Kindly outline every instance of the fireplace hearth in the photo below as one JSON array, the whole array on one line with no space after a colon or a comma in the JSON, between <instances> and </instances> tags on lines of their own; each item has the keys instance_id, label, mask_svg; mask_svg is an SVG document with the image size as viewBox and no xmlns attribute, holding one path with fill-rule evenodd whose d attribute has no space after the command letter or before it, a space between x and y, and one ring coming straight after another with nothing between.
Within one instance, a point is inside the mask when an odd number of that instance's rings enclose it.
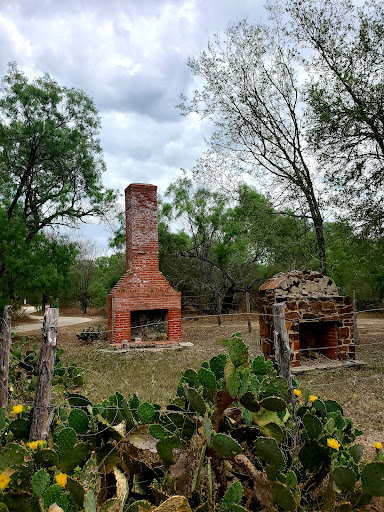
<instances>
[{"instance_id":1,"label":"fireplace hearth","mask_svg":"<svg viewBox=\"0 0 384 512\"><path fill-rule=\"evenodd\" d=\"M333 280L317 272L296 270L286 273L280 273L267 280L260 288L260 302L259 306L260 314L260 336L263 352L266 357L274 358L273 325L272 307L274 303L284 303L286 324L291 352L292 366L300 366L302 358L310 358L319 357L331 359L355 359L355 347L353 335L353 305L351 297L339 295L337 286Z\"/></svg>"},{"instance_id":2,"label":"fireplace hearth","mask_svg":"<svg viewBox=\"0 0 384 512\"><path fill-rule=\"evenodd\" d=\"M159 270L158 228L157 219L157 187L149 184L131 184L125 189L126 211L126 265L127 271L110 292L108 296L108 320L109 342L116 346L135 344L139 341L150 340L159 345L177 343L181 342L181 293L173 289Z\"/></svg>"}]
</instances>

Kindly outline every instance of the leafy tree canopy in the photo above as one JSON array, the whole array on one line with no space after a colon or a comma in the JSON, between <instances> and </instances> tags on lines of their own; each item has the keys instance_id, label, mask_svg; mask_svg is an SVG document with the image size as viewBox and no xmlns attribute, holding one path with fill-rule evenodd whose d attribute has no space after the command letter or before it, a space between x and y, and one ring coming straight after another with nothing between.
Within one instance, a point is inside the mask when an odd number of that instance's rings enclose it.
<instances>
[{"instance_id":1,"label":"leafy tree canopy","mask_svg":"<svg viewBox=\"0 0 384 512\"><path fill-rule=\"evenodd\" d=\"M12 62L0 86L0 278L1 287L0 307L10 300L24 298L27 294L35 300L38 293L56 295L64 284L63 280L76 255L76 247L63 237L47 233L47 228L54 228L61 225L69 226L92 217L105 215L115 202L116 193L103 187L101 177L105 167L99 139L100 120L93 101L82 91L61 86L48 75L30 81Z\"/></svg>"},{"instance_id":2,"label":"leafy tree canopy","mask_svg":"<svg viewBox=\"0 0 384 512\"><path fill-rule=\"evenodd\" d=\"M82 91L61 86L47 74L30 82L26 76L11 62L7 75L3 78L0 93L0 206L6 210L8 220L17 215L21 216L27 228L27 241L31 240L36 233L48 226L71 225L74 221L102 215L109 209L115 198L115 192L103 187L101 181L101 173L106 169L98 136L100 125L100 120L93 101Z\"/></svg>"}]
</instances>

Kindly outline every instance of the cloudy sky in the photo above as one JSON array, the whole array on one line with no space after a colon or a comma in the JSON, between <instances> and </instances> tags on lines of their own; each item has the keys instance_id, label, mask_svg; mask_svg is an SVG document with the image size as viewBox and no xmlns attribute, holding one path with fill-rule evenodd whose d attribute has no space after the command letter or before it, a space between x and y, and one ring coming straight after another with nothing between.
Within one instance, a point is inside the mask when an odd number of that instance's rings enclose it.
<instances>
[{"instance_id":1,"label":"cloudy sky","mask_svg":"<svg viewBox=\"0 0 384 512\"><path fill-rule=\"evenodd\" d=\"M47 72L62 85L82 89L93 98L102 118L101 141L108 169L103 178L105 185L122 191L131 182L154 183L162 193L179 173L181 168L191 169L204 148L204 125L195 117L182 117L175 106L180 100L180 93L188 94L196 84L186 63L188 56L195 56L206 47L208 39L216 32L233 22L246 18L250 21L262 19L265 15L262 0L0 0L0 76L5 75L8 62L13 61L32 79ZM105 246L109 233L99 228L90 227L84 232Z\"/></svg>"}]
</instances>

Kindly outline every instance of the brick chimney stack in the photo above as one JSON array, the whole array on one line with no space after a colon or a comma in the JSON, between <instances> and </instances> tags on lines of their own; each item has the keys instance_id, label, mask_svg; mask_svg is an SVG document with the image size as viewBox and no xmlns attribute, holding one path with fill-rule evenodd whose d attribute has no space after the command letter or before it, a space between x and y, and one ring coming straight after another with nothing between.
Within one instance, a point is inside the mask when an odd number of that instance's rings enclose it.
<instances>
[{"instance_id":1,"label":"brick chimney stack","mask_svg":"<svg viewBox=\"0 0 384 512\"><path fill-rule=\"evenodd\" d=\"M154 185L134 183L128 186L125 190L126 218L126 265L127 271L140 272L145 269L146 273L158 272L159 266L158 232L157 209L157 187Z\"/></svg>"},{"instance_id":2,"label":"brick chimney stack","mask_svg":"<svg viewBox=\"0 0 384 512\"><path fill-rule=\"evenodd\" d=\"M158 224L157 217L157 187L149 184L131 184L125 189L126 209L126 259L127 271L116 284L108 295L108 333L109 341L114 345L120 347L124 345L139 347L141 342L136 339L135 333L146 324L153 324L155 318L162 318L167 328L167 340L159 340L151 341L152 344L162 346L181 342L181 293L173 289L159 270ZM137 321L138 317L145 319Z\"/></svg>"}]
</instances>

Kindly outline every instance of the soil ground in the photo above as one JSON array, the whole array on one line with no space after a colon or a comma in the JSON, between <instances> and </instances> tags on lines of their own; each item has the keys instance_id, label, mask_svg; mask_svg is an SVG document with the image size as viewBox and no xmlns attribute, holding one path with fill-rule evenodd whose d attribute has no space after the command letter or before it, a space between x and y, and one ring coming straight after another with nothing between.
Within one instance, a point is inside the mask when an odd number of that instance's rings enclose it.
<instances>
[{"instance_id":1,"label":"soil ground","mask_svg":"<svg viewBox=\"0 0 384 512\"><path fill-rule=\"evenodd\" d=\"M106 340L87 345L77 339L76 334L90 326L97 328L100 324L102 331L107 329L106 319L100 316L81 324L59 328L58 346L66 351L63 358L68 364L75 363L81 368L85 378L84 385L78 392L88 396L94 402L102 399L118 391L124 395L135 393L142 399L149 399L163 404L175 394L177 384L182 371L188 368L198 368L202 360L209 360L213 355L226 351L217 341L230 336L235 332L241 332L250 352L252 358L261 353L260 349L257 316L254 317L252 333L248 333L246 315L223 316L223 325L219 328L215 317L201 317L197 320L184 318L182 324L183 342L193 342L193 348L176 351L165 350L153 351L143 350L120 353L106 350L108 346ZM336 400L343 406L345 414L353 419L355 427L365 431L359 442L366 447L366 456L373 455L373 441L384 442L384 316L358 315L359 337L356 352L356 359L364 361L368 364L360 369L353 367L314 371L295 377L300 390L310 389L311 393L322 397ZM39 342L39 334L25 332L24 336L33 343Z\"/></svg>"}]
</instances>

